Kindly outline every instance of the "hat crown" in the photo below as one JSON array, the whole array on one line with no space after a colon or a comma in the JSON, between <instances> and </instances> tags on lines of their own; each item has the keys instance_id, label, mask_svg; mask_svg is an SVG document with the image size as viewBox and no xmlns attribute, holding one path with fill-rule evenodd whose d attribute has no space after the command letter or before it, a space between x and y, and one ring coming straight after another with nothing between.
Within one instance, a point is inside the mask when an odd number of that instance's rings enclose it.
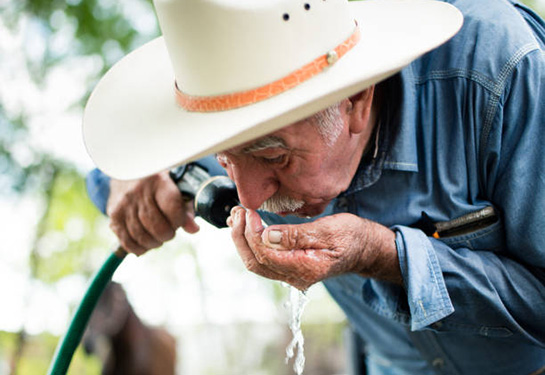
<instances>
[{"instance_id":1,"label":"hat crown","mask_svg":"<svg viewBox=\"0 0 545 375\"><path fill-rule=\"evenodd\" d=\"M268 84L284 77L332 49L347 38L354 30L354 20L350 17L347 0L154 0L159 21L169 54L178 88L189 95L202 96L221 95L248 90Z\"/></svg>"}]
</instances>

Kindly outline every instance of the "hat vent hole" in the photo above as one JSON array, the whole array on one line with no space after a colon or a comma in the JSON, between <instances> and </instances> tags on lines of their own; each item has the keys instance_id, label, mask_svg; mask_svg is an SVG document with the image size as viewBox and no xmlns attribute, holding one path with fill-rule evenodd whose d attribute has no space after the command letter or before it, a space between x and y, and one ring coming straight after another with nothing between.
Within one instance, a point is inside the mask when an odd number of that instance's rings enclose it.
<instances>
[{"instance_id":1,"label":"hat vent hole","mask_svg":"<svg viewBox=\"0 0 545 375\"><path fill-rule=\"evenodd\" d=\"M288 13L284 13L283 15L283 19L284 21L288 21L290 18L289 14Z\"/></svg>"},{"instance_id":2,"label":"hat vent hole","mask_svg":"<svg viewBox=\"0 0 545 375\"><path fill-rule=\"evenodd\" d=\"M311 7L309 3L305 3L304 5L304 9L308 11L308 9L309 11Z\"/></svg>"}]
</instances>

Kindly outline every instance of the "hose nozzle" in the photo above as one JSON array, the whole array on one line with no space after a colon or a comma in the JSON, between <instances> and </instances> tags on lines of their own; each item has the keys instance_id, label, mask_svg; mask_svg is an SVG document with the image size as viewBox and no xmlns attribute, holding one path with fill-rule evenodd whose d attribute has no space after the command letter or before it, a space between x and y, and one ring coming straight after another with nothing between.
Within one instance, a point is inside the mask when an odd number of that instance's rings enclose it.
<instances>
[{"instance_id":1,"label":"hose nozzle","mask_svg":"<svg viewBox=\"0 0 545 375\"><path fill-rule=\"evenodd\" d=\"M175 169L170 172L170 176L176 184L185 199L194 201L194 206L195 214L218 228L228 227L226 221L230 214L231 209L235 206L239 204L238 194L234 182L225 176L217 176L211 177L208 173L206 169L193 162Z\"/></svg>"}]
</instances>

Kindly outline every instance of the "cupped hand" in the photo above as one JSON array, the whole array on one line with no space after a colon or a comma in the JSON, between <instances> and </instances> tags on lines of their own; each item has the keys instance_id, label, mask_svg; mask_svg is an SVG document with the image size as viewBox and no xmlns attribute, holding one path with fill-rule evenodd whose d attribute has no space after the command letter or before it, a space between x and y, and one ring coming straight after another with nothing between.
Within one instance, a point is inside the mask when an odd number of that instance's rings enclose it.
<instances>
[{"instance_id":1,"label":"cupped hand","mask_svg":"<svg viewBox=\"0 0 545 375\"><path fill-rule=\"evenodd\" d=\"M141 255L150 249L156 248L174 237L176 229L180 227L191 234L196 232L200 229L194 220L194 212L191 202L184 201L180 192L170 177L167 171L138 180L128 181L110 180L110 193L106 209L107 213L111 220L110 227L118 238L122 247L127 251L137 255Z\"/></svg>"},{"instance_id":2,"label":"cupped hand","mask_svg":"<svg viewBox=\"0 0 545 375\"><path fill-rule=\"evenodd\" d=\"M343 213L322 218L310 223L294 225L276 225L264 228L257 212L236 206L232 211L228 223L232 230L232 237L236 247L247 269L257 274L271 279L284 281L303 291L313 284L327 278L347 273L356 273L369 277L374 277L395 282L401 283L401 277L395 245L395 234L391 230L376 223L347 213Z\"/></svg>"}]
</instances>

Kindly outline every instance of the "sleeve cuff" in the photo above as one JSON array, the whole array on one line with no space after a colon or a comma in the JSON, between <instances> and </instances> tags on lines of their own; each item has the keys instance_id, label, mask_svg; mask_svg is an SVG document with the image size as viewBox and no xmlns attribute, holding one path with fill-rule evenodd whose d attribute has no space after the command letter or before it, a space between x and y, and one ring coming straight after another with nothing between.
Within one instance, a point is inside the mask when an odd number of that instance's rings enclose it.
<instances>
[{"instance_id":1,"label":"sleeve cuff","mask_svg":"<svg viewBox=\"0 0 545 375\"><path fill-rule=\"evenodd\" d=\"M396 233L396 245L403 279L406 291L410 314L410 325L412 331L420 330L429 325L440 320L453 313L454 309L447 290L440 265L433 246L428 237L420 230L402 226L396 226L392 228Z\"/></svg>"},{"instance_id":2,"label":"sleeve cuff","mask_svg":"<svg viewBox=\"0 0 545 375\"><path fill-rule=\"evenodd\" d=\"M110 178L99 170L94 168L87 176L86 181L87 192L91 200L100 211L104 214L106 214L106 210L107 202L109 197L110 189Z\"/></svg>"}]
</instances>

